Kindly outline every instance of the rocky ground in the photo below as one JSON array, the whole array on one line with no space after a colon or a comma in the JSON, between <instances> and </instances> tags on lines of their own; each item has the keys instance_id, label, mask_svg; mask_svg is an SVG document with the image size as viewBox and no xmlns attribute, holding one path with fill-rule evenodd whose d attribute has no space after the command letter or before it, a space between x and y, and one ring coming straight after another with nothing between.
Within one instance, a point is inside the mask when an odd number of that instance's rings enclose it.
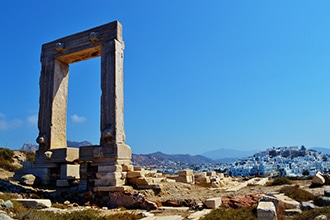
<instances>
[{"instance_id":1,"label":"rocky ground","mask_svg":"<svg viewBox=\"0 0 330 220\"><path fill-rule=\"evenodd\" d=\"M247 207L257 205L261 195L272 192L277 192L284 186L266 186L267 178L253 178L249 179L235 178L228 178L226 184L221 187L212 188L210 184L194 184L170 181L163 181L158 184L159 188L155 189L133 190L132 193L138 193L143 195L149 201L156 203L159 208L154 210L137 210L139 209L125 211L117 208L111 209L100 207L98 209L103 215L110 215L122 212L127 212L141 214L146 219L155 219L154 215L159 217L166 216L171 216L178 219L198 219L212 210L206 209L204 204L206 199L219 197L222 201L222 207L230 208ZM79 193L65 189L45 189L28 186L23 185L11 178L15 173L0 168L0 193L14 193L17 198L28 198L35 197L51 199L53 205L58 203L66 209L61 209L54 207L44 209L54 212L63 212L75 210L80 210L92 208L97 209L93 204L84 204L88 197L92 197L92 192ZM323 196L326 186L310 188L311 180L296 180L290 185L297 185L317 196ZM14 162L18 167L25 159L23 154L15 151ZM163 178L171 180L170 176Z\"/></svg>"},{"instance_id":2,"label":"rocky ground","mask_svg":"<svg viewBox=\"0 0 330 220\"><path fill-rule=\"evenodd\" d=\"M146 210L128 210L131 212L145 216L152 215L161 217L162 216L175 216L188 219L198 219L199 217L208 213L211 209L204 209L203 203L207 198L222 197L222 206L227 208L248 207L252 205L256 205L260 195L269 192L277 192L283 186L247 185L246 180L238 179L233 179L232 184L222 188L212 188L195 184L190 184L178 182L164 182L160 184L160 189L156 190L149 189L147 190L138 190L138 192L144 195L147 199L156 203L160 206L160 208L146 212ZM54 191L50 190L40 189L29 186L24 186L14 181L9 181L13 173L5 170L0 170L0 191L9 191L16 192L18 195L26 193L44 195ZM322 195L325 187L309 188L312 180L297 180L292 184L298 185L302 188L316 195ZM83 209L91 206L80 206L72 201L70 201L70 195L68 195L66 200L67 210L76 210ZM120 212L124 212L120 209L107 209L100 207L101 214L108 215ZM63 210L54 208L47 209L56 212L63 212ZM54 197L51 203L56 203L56 197ZM59 196L63 195L63 192L58 192ZM192 218L195 214L198 218ZM80 195L83 197L86 195ZM61 203L64 203L62 199Z\"/></svg>"}]
</instances>

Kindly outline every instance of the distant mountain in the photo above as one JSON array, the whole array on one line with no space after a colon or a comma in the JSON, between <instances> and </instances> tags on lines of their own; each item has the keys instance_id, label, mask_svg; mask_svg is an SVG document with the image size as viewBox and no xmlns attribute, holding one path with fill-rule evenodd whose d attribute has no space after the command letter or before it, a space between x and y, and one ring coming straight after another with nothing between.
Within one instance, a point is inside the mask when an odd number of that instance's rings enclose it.
<instances>
[{"instance_id":1,"label":"distant mountain","mask_svg":"<svg viewBox=\"0 0 330 220\"><path fill-rule=\"evenodd\" d=\"M38 149L38 145L33 144L29 142L25 142L27 143L24 143L20 150L25 151L29 151L36 152Z\"/></svg>"},{"instance_id":2,"label":"distant mountain","mask_svg":"<svg viewBox=\"0 0 330 220\"><path fill-rule=\"evenodd\" d=\"M215 162L211 159L201 155L192 156L188 154L165 154L161 152L154 152L156 153L146 154L133 154L132 157L132 162L141 166L159 165L164 163L164 161L169 162L169 161L182 163L193 164L213 163Z\"/></svg>"},{"instance_id":3,"label":"distant mountain","mask_svg":"<svg viewBox=\"0 0 330 220\"><path fill-rule=\"evenodd\" d=\"M78 147L93 145L91 142L85 141L79 142L73 141L69 141L69 139L67 142L67 146L69 147L76 148L80 148ZM33 152L37 151L39 146L35 144L29 143L31 142L27 142L25 143L24 143L20 150L27 151L33 151Z\"/></svg>"},{"instance_id":4,"label":"distant mountain","mask_svg":"<svg viewBox=\"0 0 330 220\"><path fill-rule=\"evenodd\" d=\"M88 141L84 141L80 142L72 141L67 140L67 145L68 147L77 148L84 146L88 146L93 145L92 143Z\"/></svg>"},{"instance_id":5,"label":"distant mountain","mask_svg":"<svg viewBox=\"0 0 330 220\"><path fill-rule=\"evenodd\" d=\"M200 155L202 155L211 159L224 162L225 161L230 162L240 158L251 156L256 153L256 150L244 151L237 150L224 148L220 148L220 149L205 152Z\"/></svg>"},{"instance_id":6,"label":"distant mountain","mask_svg":"<svg viewBox=\"0 0 330 220\"><path fill-rule=\"evenodd\" d=\"M328 148L316 147L312 147L314 148L310 148L310 150L314 150L318 152L320 152L324 154L329 154L330 156L330 149Z\"/></svg>"}]
</instances>

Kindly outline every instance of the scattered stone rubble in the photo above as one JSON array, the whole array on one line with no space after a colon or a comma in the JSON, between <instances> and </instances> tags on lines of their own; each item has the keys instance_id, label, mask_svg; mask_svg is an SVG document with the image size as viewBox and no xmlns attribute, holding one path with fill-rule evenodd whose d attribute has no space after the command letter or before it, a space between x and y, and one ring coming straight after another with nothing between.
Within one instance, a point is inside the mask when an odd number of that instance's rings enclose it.
<instances>
[{"instance_id":1,"label":"scattered stone rubble","mask_svg":"<svg viewBox=\"0 0 330 220\"><path fill-rule=\"evenodd\" d=\"M249 207L253 206L257 207L258 220L269 219L277 219L277 213L281 208L285 215L294 215L303 211L322 206L330 206L330 188L325 188L322 196L317 199L315 203L312 201L301 203L290 198L281 193L275 192L268 192L265 194L257 194L235 195L237 191L245 187L263 185L268 181L268 178L254 178L244 181L234 178L224 176L215 172L203 172L195 173L191 170L180 170L177 175L165 175L156 171L147 170L143 168L127 165L121 171L126 181L124 186L111 187L103 190L101 186L95 187L93 192L90 192L90 198L94 198L93 202L100 207L114 208L121 206L129 208L151 210L165 210L169 207L175 208L190 207L186 210L196 210L190 219L195 219L192 217L202 215L202 210L216 209L221 206L227 208ZM176 187L179 183L183 184L181 190L186 187L188 192L194 184L200 185L206 183L210 189L221 190L228 193L232 192L235 194L218 197L210 197L199 200L166 200L162 202L149 200L147 193L149 189L156 194L161 191L164 184L173 184L172 187ZM20 192L30 188L33 192L32 181L37 179L30 175L22 176L20 183L26 185L25 188L15 183L9 184L4 182L1 187L8 185L7 189L9 190L16 187ZM15 200L21 202L27 206L49 209L51 205L50 201L22 199ZM326 184L326 181L322 181L325 175L319 173L312 179L312 185L319 184ZM10 202L4 200L1 204L10 206ZM153 217L143 213L145 219ZM116 201L116 202L109 205L108 201ZM74 206L79 206L76 202L70 205ZM63 204L69 205L70 201ZM101 201L96 201L99 197ZM72 189L72 186L66 188ZM65 190L65 186L61 189Z\"/></svg>"}]
</instances>

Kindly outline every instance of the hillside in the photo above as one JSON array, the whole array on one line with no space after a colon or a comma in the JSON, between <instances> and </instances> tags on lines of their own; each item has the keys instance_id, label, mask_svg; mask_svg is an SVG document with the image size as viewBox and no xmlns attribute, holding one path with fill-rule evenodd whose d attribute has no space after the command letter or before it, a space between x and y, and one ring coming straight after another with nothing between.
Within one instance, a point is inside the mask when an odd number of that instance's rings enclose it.
<instances>
[{"instance_id":1,"label":"hillside","mask_svg":"<svg viewBox=\"0 0 330 220\"><path fill-rule=\"evenodd\" d=\"M132 160L134 164L137 164L141 166L150 166L154 165L158 166L164 164L165 162L168 163L173 163L200 164L213 163L215 162L211 159L200 155L192 156L188 154L165 154L161 152L154 152L156 153L146 154L142 154L136 155L138 154L133 154Z\"/></svg>"}]
</instances>

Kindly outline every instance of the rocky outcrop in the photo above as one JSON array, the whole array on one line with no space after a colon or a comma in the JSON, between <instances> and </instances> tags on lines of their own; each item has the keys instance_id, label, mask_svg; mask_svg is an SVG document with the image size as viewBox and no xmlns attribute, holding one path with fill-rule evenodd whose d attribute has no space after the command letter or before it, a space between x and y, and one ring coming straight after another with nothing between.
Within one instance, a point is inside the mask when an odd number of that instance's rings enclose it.
<instances>
[{"instance_id":1,"label":"rocky outcrop","mask_svg":"<svg viewBox=\"0 0 330 220\"><path fill-rule=\"evenodd\" d=\"M33 174L25 174L27 175L23 175L20 179L20 182L25 185L32 186L35 184L36 178Z\"/></svg>"},{"instance_id":2,"label":"rocky outcrop","mask_svg":"<svg viewBox=\"0 0 330 220\"><path fill-rule=\"evenodd\" d=\"M156 203L148 200L144 195L138 192L118 191L120 192L99 192L95 193L95 203L99 205L101 207L107 207L111 208L118 207L124 207L132 209L143 209L150 210L157 209L158 207Z\"/></svg>"},{"instance_id":3,"label":"rocky outcrop","mask_svg":"<svg viewBox=\"0 0 330 220\"><path fill-rule=\"evenodd\" d=\"M2 211L0 211L0 220L14 220L14 219L8 216L6 212Z\"/></svg>"},{"instance_id":4,"label":"rocky outcrop","mask_svg":"<svg viewBox=\"0 0 330 220\"><path fill-rule=\"evenodd\" d=\"M320 215L316 217L315 216L314 220L328 220L327 216L325 215Z\"/></svg>"},{"instance_id":5,"label":"rocky outcrop","mask_svg":"<svg viewBox=\"0 0 330 220\"><path fill-rule=\"evenodd\" d=\"M233 208L246 207L250 207L254 205L257 205L259 198L259 196L258 195L250 194L248 195L229 196L226 196L222 197L222 205L220 206L227 208Z\"/></svg>"}]
</instances>

